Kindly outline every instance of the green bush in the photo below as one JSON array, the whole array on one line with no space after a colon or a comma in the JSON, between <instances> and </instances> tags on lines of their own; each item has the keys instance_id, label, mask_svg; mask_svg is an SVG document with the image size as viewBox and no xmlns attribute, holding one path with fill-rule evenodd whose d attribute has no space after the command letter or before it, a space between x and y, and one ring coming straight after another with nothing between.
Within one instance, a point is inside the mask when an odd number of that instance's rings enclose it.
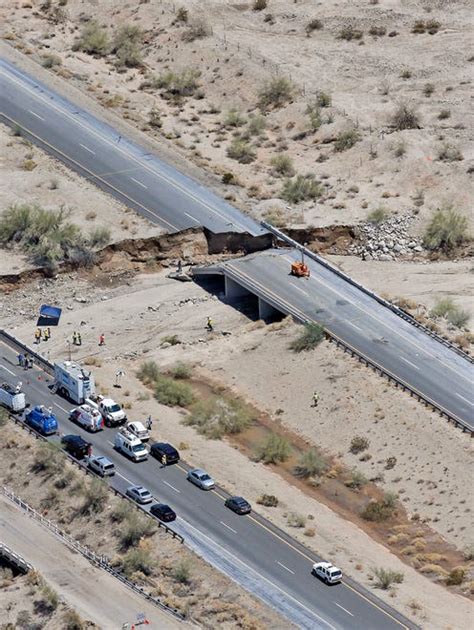
<instances>
[{"instance_id":1,"label":"green bush","mask_svg":"<svg viewBox=\"0 0 474 630\"><path fill-rule=\"evenodd\" d=\"M132 512L130 511L122 522L122 527L117 531L122 549L126 550L137 545L142 538L151 536L156 531L155 526L152 520L136 512Z\"/></svg>"},{"instance_id":2,"label":"green bush","mask_svg":"<svg viewBox=\"0 0 474 630\"><path fill-rule=\"evenodd\" d=\"M436 210L425 230L423 241L425 247L432 250L441 249L447 252L469 239L468 232L468 220L465 216L451 206L446 206Z\"/></svg>"},{"instance_id":3,"label":"green bush","mask_svg":"<svg viewBox=\"0 0 474 630\"><path fill-rule=\"evenodd\" d=\"M390 214L385 207L379 206L378 208L370 212L367 217L368 222L377 225L381 224L389 218Z\"/></svg>"},{"instance_id":4,"label":"green bush","mask_svg":"<svg viewBox=\"0 0 474 630\"><path fill-rule=\"evenodd\" d=\"M176 381L172 378L161 375L154 381L154 398L160 403L169 406L173 406L186 407L190 405L194 402L195 398L192 388L187 384L182 382Z\"/></svg>"},{"instance_id":5,"label":"green bush","mask_svg":"<svg viewBox=\"0 0 474 630\"><path fill-rule=\"evenodd\" d=\"M224 122L225 126L237 128L242 126L246 123L246 119L242 115L240 111L232 107L227 113L225 117Z\"/></svg>"},{"instance_id":6,"label":"green bush","mask_svg":"<svg viewBox=\"0 0 474 630\"><path fill-rule=\"evenodd\" d=\"M245 135L249 137L261 136L266 127L266 120L264 116L260 115L251 115L248 120Z\"/></svg>"},{"instance_id":7,"label":"green bush","mask_svg":"<svg viewBox=\"0 0 474 630\"><path fill-rule=\"evenodd\" d=\"M240 400L227 397L217 397L202 401L197 402L193 407L189 416L184 419L184 423L191 426L195 426L198 432L211 439L221 439L224 435L240 433L251 425L253 418L252 410Z\"/></svg>"},{"instance_id":8,"label":"green bush","mask_svg":"<svg viewBox=\"0 0 474 630\"><path fill-rule=\"evenodd\" d=\"M141 89L149 88L162 90L164 98L171 98L178 99L187 96L193 96L199 86L199 78L201 74L197 69L190 68L179 72L168 71L160 75L148 77L141 85Z\"/></svg>"},{"instance_id":9,"label":"green bush","mask_svg":"<svg viewBox=\"0 0 474 630\"><path fill-rule=\"evenodd\" d=\"M143 61L141 49L143 38L143 32L138 26L126 24L119 29L113 40L112 51L116 56L116 63L117 67L122 68L128 67L129 68L138 67L142 65Z\"/></svg>"},{"instance_id":10,"label":"green bush","mask_svg":"<svg viewBox=\"0 0 474 630\"><path fill-rule=\"evenodd\" d=\"M376 522L384 521L390 518L394 513L396 506L396 496L394 493L386 492L381 500L371 500L361 513L362 518L369 521Z\"/></svg>"},{"instance_id":11,"label":"green bush","mask_svg":"<svg viewBox=\"0 0 474 630\"><path fill-rule=\"evenodd\" d=\"M293 98L294 87L291 81L284 77L275 77L266 83L260 91L258 104L261 108L266 109L270 107L281 107Z\"/></svg>"},{"instance_id":12,"label":"green bush","mask_svg":"<svg viewBox=\"0 0 474 630\"><path fill-rule=\"evenodd\" d=\"M50 615L56 610L59 604L59 597L57 593L47 583L43 583L41 587L40 596L37 606L44 614Z\"/></svg>"},{"instance_id":13,"label":"green bush","mask_svg":"<svg viewBox=\"0 0 474 630\"><path fill-rule=\"evenodd\" d=\"M180 380L186 380L191 378L192 372L192 368L188 365L183 363L179 363L171 369L170 374L172 378Z\"/></svg>"},{"instance_id":14,"label":"green bush","mask_svg":"<svg viewBox=\"0 0 474 630\"><path fill-rule=\"evenodd\" d=\"M300 353L298 352L313 350L324 338L324 331L323 327L315 323L308 323L304 325L303 331L299 336L289 344L289 348L295 352Z\"/></svg>"},{"instance_id":15,"label":"green bush","mask_svg":"<svg viewBox=\"0 0 474 630\"><path fill-rule=\"evenodd\" d=\"M229 146L226 152L228 157L237 161L244 164L248 164L253 162L256 158L255 150L249 143L242 139L235 138Z\"/></svg>"},{"instance_id":16,"label":"green bush","mask_svg":"<svg viewBox=\"0 0 474 630\"><path fill-rule=\"evenodd\" d=\"M162 345L166 343L171 344L169 345L173 346L181 344L181 340L179 339L178 335L174 334L176 335L169 335L161 338L160 344Z\"/></svg>"},{"instance_id":17,"label":"green bush","mask_svg":"<svg viewBox=\"0 0 474 630\"><path fill-rule=\"evenodd\" d=\"M101 27L97 21L93 20L86 24L83 28L80 36L73 46L73 50L79 50L86 53L101 56L107 55L110 51L110 41L106 30Z\"/></svg>"},{"instance_id":18,"label":"green bush","mask_svg":"<svg viewBox=\"0 0 474 630\"><path fill-rule=\"evenodd\" d=\"M81 514L86 515L101 513L105 507L108 497L108 491L105 482L99 479L92 479L90 483L84 487L84 501L80 509Z\"/></svg>"},{"instance_id":19,"label":"green bush","mask_svg":"<svg viewBox=\"0 0 474 630\"><path fill-rule=\"evenodd\" d=\"M115 506L110 514L111 519L115 523L122 523L127 520L131 517L133 517L133 511L130 505L126 501L121 501Z\"/></svg>"},{"instance_id":20,"label":"green bush","mask_svg":"<svg viewBox=\"0 0 474 630\"><path fill-rule=\"evenodd\" d=\"M303 454L294 470L295 476L305 479L316 476L322 475L328 468L328 463L325 457L315 449L313 448L307 451Z\"/></svg>"},{"instance_id":21,"label":"green bush","mask_svg":"<svg viewBox=\"0 0 474 630\"><path fill-rule=\"evenodd\" d=\"M279 462L283 462L287 460L291 454L291 446L287 439L277 434L273 434L268 437L265 443L258 448L258 460L263 462L265 464L275 464Z\"/></svg>"},{"instance_id":22,"label":"green bush","mask_svg":"<svg viewBox=\"0 0 474 630\"><path fill-rule=\"evenodd\" d=\"M65 462L63 454L58 446L52 443L49 442L40 444L35 451L32 466L32 471L35 473L45 472L48 476L53 476L63 471Z\"/></svg>"},{"instance_id":23,"label":"green bush","mask_svg":"<svg viewBox=\"0 0 474 630\"><path fill-rule=\"evenodd\" d=\"M434 307L430 311L431 316L436 317L443 317L447 319L449 323L459 328L462 328L466 326L470 318L469 312L463 310L458 307L451 298L447 297L438 300Z\"/></svg>"},{"instance_id":24,"label":"green bush","mask_svg":"<svg viewBox=\"0 0 474 630\"><path fill-rule=\"evenodd\" d=\"M41 65L45 68L48 69L58 66L62 64L62 61L60 57L56 55L52 54L46 54L42 59Z\"/></svg>"},{"instance_id":25,"label":"green bush","mask_svg":"<svg viewBox=\"0 0 474 630\"><path fill-rule=\"evenodd\" d=\"M291 177L295 174L295 171L291 157L288 155L283 153L275 156L271 158L270 163L272 167L273 172L278 175L282 176Z\"/></svg>"},{"instance_id":26,"label":"green bush","mask_svg":"<svg viewBox=\"0 0 474 630\"><path fill-rule=\"evenodd\" d=\"M257 503L266 507L277 507L279 503L279 501L277 497L273 495L264 494L257 499Z\"/></svg>"},{"instance_id":27,"label":"green bush","mask_svg":"<svg viewBox=\"0 0 474 630\"><path fill-rule=\"evenodd\" d=\"M321 108L326 108L331 106L332 100L331 95L323 91L319 91L316 96L316 104Z\"/></svg>"},{"instance_id":28,"label":"green bush","mask_svg":"<svg viewBox=\"0 0 474 630\"><path fill-rule=\"evenodd\" d=\"M336 151L341 152L349 149L353 147L360 139L360 135L358 131L354 129L340 132L335 140L334 145Z\"/></svg>"},{"instance_id":29,"label":"green bush","mask_svg":"<svg viewBox=\"0 0 474 630\"><path fill-rule=\"evenodd\" d=\"M189 584L191 580L191 565L189 560L185 559L181 560L173 570L172 575L175 580L179 583L184 584Z\"/></svg>"},{"instance_id":30,"label":"green bush","mask_svg":"<svg viewBox=\"0 0 474 630\"><path fill-rule=\"evenodd\" d=\"M351 453L356 454L368 449L370 444L368 438L361 436L356 436L352 438L349 450Z\"/></svg>"},{"instance_id":31,"label":"green bush","mask_svg":"<svg viewBox=\"0 0 474 630\"><path fill-rule=\"evenodd\" d=\"M322 124L321 112L321 108L317 101L312 102L307 104L306 113L309 117L310 127L313 132L317 131Z\"/></svg>"},{"instance_id":32,"label":"green bush","mask_svg":"<svg viewBox=\"0 0 474 630\"><path fill-rule=\"evenodd\" d=\"M156 566L156 562L147 549L141 548L131 549L126 553L121 562L123 571L127 577L131 577L137 570L147 576L151 575Z\"/></svg>"},{"instance_id":33,"label":"green bush","mask_svg":"<svg viewBox=\"0 0 474 630\"><path fill-rule=\"evenodd\" d=\"M146 361L142 364L137 372L137 378L142 381L146 385L152 383L157 380L160 375L160 371L158 366L155 361L149 360L151 361Z\"/></svg>"},{"instance_id":34,"label":"green bush","mask_svg":"<svg viewBox=\"0 0 474 630\"><path fill-rule=\"evenodd\" d=\"M399 131L409 129L420 129L420 122L419 117L414 107L405 102L400 103L390 119L390 124L394 129Z\"/></svg>"},{"instance_id":35,"label":"green bush","mask_svg":"<svg viewBox=\"0 0 474 630\"><path fill-rule=\"evenodd\" d=\"M374 568L371 572L372 576L374 580L374 586L383 590L388 590L392 584L399 584L403 582L404 578L404 574L400 572L382 568Z\"/></svg>"},{"instance_id":36,"label":"green bush","mask_svg":"<svg viewBox=\"0 0 474 630\"><path fill-rule=\"evenodd\" d=\"M298 175L292 179L287 179L284 183L280 195L283 199L289 203L296 204L303 201L309 200L313 200L321 196L322 192L320 185L311 173L306 175Z\"/></svg>"},{"instance_id":37,"label":"green bush","mask_svg":"<svg viewBox=\"0 0 474 630\"><path fill-rule=\"evenodd\" d=\"M98 226L90 231L88 240L91 247L102 247L109 243L111 238L111 233L109 228L105 226Z\"/></svg>"},{"instance_id":38,"label":"green bush","mask_svg":"<svg viewBox=\"0 0 474 630\"><path fill-rule=\"evenodd\" d=\"M346 487L358 490L368 483L368 478L361 472L356 469L352 469L350 476L345 482Z\"/></svg>"}]
</instances>

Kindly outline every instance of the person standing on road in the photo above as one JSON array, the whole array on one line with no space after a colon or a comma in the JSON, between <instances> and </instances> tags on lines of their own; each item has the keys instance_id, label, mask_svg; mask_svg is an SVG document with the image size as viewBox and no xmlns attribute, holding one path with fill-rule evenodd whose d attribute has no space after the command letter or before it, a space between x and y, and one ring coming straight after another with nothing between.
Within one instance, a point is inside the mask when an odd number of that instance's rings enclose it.
<instances>
[{"instance_id":1,"label":"person standing on road","mask_svg":"<svg viewBox=\"0 0 474 630\"><path fill-rule=\"evenodd\" d=\"M167 458L166 454L163 454L161 458L162 468L166 467L167 465Z\"/></svg>"},{"instance_id":2,"label":"person standing on road","mask_svg":"<svg viewBox=\"0 0 474 630\"><path fill-rule=\"evenodd\" d=\"M316 392L313 393L313 398L312 407L317 407L319 402L319 394Z\"/></svg>"},{"instance_id":3,"label":"person standing on road","mask_svg":"<svg viewBox=\"0 0 474 630\"><path fill-rule=\"evenodd\" d=\"M105 336L102 332L99 337L99 346L101 346L105 345Z\"/></svg>"},{"instance_id":4,"label":"person standing on road","mask_svg":"<svg viewBox=\"0 0 474 630\"><path fill-rule=\"evenodd\" d=\"M74 331L73 334L73 345L77 345L77 340L78 340L76 331Z\"/></svg>"},{"instance_id":5,"label":"person standing on road","mask_svg":"<svg viewBox=\"0 0 474 630\"><path fill-rule=\"evenodd\" d=\"M35 332L35 341L39 346L41 339L41 331L38 327Z\"/></svg>"},{"instance_id":6,"label":"person standing on road","mask_svg":"<svg viewBox=\"0 0 474 630\"><path fill-rule=\"evenodd\" d=\"M146 425L147 430L150 431L151 431L152 427L152 421L151 414L148 418Z\"/></svg>"},{"instance_id":7,"label":"person standing on road","mask_svg":"<svg viewBox=\"0 0 474 630\"><path fill-rule=\"evenodd\" d=\"M81 334L79 331L77 334L77 343L80 347L82 344L82 339Z\"/></svg>"},{"instance_id":8,"label":"person standing on road","mask_svg":"<svg viewBox=\"0 0 474 630\"><path fill-rule=\"evenodd\" d=\"M212 332L214 329L213 322L211 318L209 316L207 319L207 323L206 327L209 332Z\"/></svg>"},{"instance_id":9,"label":"person standing on road","mask_svg":"<svg viewBox=\"0 0 474 630\"><path fill-rule=\"evenodd\" d=\"M23 368L25 360L25 356L21 353L19 353L17 358L18 360L18 365Z\"/></svg>"}]
</instances>

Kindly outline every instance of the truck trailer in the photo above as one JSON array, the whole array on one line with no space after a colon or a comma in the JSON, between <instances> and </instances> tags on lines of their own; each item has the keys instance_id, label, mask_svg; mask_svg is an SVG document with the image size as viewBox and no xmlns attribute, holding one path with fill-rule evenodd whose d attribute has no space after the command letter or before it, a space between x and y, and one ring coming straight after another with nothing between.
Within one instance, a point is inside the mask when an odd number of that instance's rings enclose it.
<instances>
[{"instance_id":1,"label":"truck trailer","mask_svg":"<svg viewBox=\"0 0 474 630\"><path fill-rule=\"evenodd\" d=\"M91 396L95 393L95 381L92 373L86 370L78 364L71 361L64 361L54 364L55 386L57 392L62 396L78 404L83 404Z\"/></svg>"}]
</instances>

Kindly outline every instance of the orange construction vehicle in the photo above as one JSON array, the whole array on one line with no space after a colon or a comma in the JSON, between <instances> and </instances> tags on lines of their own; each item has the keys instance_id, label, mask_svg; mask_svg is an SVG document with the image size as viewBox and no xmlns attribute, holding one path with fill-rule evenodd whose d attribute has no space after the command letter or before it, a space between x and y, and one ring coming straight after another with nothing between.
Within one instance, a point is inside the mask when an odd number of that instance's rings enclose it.
<instances>
[{"instance_id":1,"label":"orange construction vehicle","mask_svg":"<svg viewBox=\"0 0 474 630\"><path fill-rule=\"evenodd\" d=\"M310 272L309 267L305 264L304 259L304 254L302 251L302 257L301 261L292 262L291 267L291 275L298 277L310 277Z\"/></svg>"}]
</instances>

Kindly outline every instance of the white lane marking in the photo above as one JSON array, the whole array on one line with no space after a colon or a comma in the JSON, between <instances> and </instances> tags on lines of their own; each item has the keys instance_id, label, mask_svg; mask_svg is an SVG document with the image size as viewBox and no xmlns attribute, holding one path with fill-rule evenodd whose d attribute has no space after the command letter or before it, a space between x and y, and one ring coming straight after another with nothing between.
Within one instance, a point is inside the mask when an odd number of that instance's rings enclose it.
<instances>
[{"instance_id":1,"label":"white lane marking","mask_svg":"<svg viewBox=\"0 0 474 630\"><path fill-rule=\"evenodd\" d=\"M95 152L85 145L80 143L80 146L87 151L94 155L95 155Z\"/></svg>"},{"instance_id":2,"label":"white lane marking","mask_svg":"<svg viewBox=\"0 0 474 630\"><path fill-rule=\"evenodd\" d=\"M10 370L4 366L2 364L0 367L1 367L12 375L15 376L15 373Z\"/></svg>"},{"instance_id":3,"label":"white lane marking","mask_svg":"<svg viewBox=\"0 0 474 630\"><path fill-rule=\"evenodd\" d=\"M131 180L145 189L148 189L148 187L138 180L132 177L130 177Z\"/></svg>"},{"instance_id":4,"label":"white lane marking","mask_svg":"<svg viewBox=\"0 0 474 630\"><path fill-rule=\"evenodd\" d=\"M467 399L460 394L456 392L456 395L463 400L468 404L471 406L474 406L472 402Z\"/></svg>"},{"instance_id":5,"label":"white lane marking","mask_svg":"<svg viewBox=\"0 0 474 630\"><path fill-rule=\"evenodd\" d=\"M66 413L69 413L68 410L67 410L57 403L55 402L53 403L60 409Z\"/></svg>"},{"instance_id":6,"label":"white lane marking","mask_svg":"<svg viewBox=\"0 0 474 630\"><path fill-rule=\"evenodd\" d=\"M200 223L195 217L190 214L186 212L184 212L184 214L193 220L197 222L196 223L200 224Z\"/></svg>"},{"instance_id":7,"label":"white lane marking","mask_svg":"<svg viewBox=\"0 0 474 630\"><path fill-rule=\"evenodd\" d=\"M123 479L132 486L136 485L136 484L127 478L122 474L118 472L116 474Z\"/></svg>"},{"instance_id":8,"label":"white lane marking","mask_svg":"<svg viewBox=\"0 0 474 630\"><path fill-rule=\"evenodd\" d=\"M278 561L277 560L277 564L281 566L284 569L290 573L294 575L295 574L294 571L293 571L280 562Z\"/></svg>"},{"instance_id":9,"label":"white lane marking","mask_svg":"<svg viewBox=\"0 0 474 630\"><path fill-rule=\"evenodd\" d=\"M169 483L167 481L163 480L163 483L168 486L174 490L178 493L182 492L181 491Z\"/></svg>"},{"instance_id":10,"label":"white lane marking","mask_svg":"<svg viewBox=\"0 0 474 630\"><path fill-rule=\"evenodd\" d=\"M308 297L309 297L309 294L304 290L300 287L297 286L293 286L293 288L299 291Z\"/></svg>"},{"instance_id":11,"label":"white lane marking","mask_svg":"<svg viewBox=\"0 0 474 630\"><path fill-rule=\"evenodd\" d=\"M342 606L336 602L333 601L334 604L340 608L349 615L353 617L355 615L349 611Z\"/></svg>"},{"instance_id":12,"label":"white lane marking","mask_svg":"<svg viewBox=\"0 0 474 630\"><path fill-rule=\"evenodd\" d=\"M350 321L345 322L354 328L362 332L364 332L362 328Z\"/></svg>"},{"instance_id":13,"label":"white lane marking","mask_svg":"<svg viewBox=\"0 0 474 630\"><path fill-rule=\"evenodd\" d=\"M419 371L420 367L413 363L409 360L401 356L399 358Z\"/></svg>"},{"instance_id":14,"label":"white lane marking","mask_svg":"<svg viewBox=\"0 0 474 630\"><path fill-rule=\"evenodd\" d=\"M33 111L32 110L28 110L29 113L41 120L44 121L45 119Z\"/></svg>"},{"instance_id":15,"label":"white lane marking","mask_svg":"<svg viewBox=\"0 0 474 630\"><path fill-rule=\"evenodd\" d=\"M222 521L220 521L220 525L221 524L230 530L234 533L237 534L237 531L232 528L228 525Z\"/></svg>"}]
</instances>

